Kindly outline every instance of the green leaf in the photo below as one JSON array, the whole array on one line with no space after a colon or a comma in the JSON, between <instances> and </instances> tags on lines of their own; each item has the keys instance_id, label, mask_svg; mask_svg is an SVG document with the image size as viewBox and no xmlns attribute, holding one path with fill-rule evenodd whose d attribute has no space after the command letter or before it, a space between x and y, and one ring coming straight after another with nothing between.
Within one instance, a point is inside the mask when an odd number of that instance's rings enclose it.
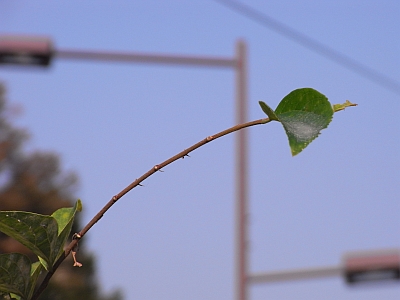
<instances>
[{"instance_id":1,"label":"green leaf","mask_svg":"<svg viewBox=\"0 0 400 300\"><path fill-rule=\"evenodd\" d=\"M65 245L70 233L72 228L73 222L76 212L82 210L82 204L80 199L78 199L73 208L62 208L55 211L52 215L56 220L58 224L58 245ZM57 260L62 254L63 250L63 247L60 247L59 251L55 259Z\"/></svg>"},{"instance_id":2,"label":"green leaf","mask_svg":"<svg viewBox=\"0 0 400 300\"><path fill-rule=\"evenodd\" d=\"M18 253L11 253L7 254L0 254L0 292L16 294L24 299L29 299L30 279L31 267L31 263L28 257L22 254Z\"/></svg>"},{"instance_id":3,"label":"green leaf","mask_svg":"<svg viewBox=\"0 0 400 300\"><path fill-rule=\"evenodd\" d=\"M49 270L49 265L46 260L45 260L39 256L38 255L39 263L47 270Z\"/></svg>"},{"instance_id":4,"label":"green leaf","mask_svg":"<svg viewBox=\"0 0 400 300\"><path fill-rule=\"evenodd\" d=\"M35 289L37 280L42 270L43 266L39 261L37 261L31 265L30 279L30 283L29 290L28 298L29 300L32 296Z\"/></svg>"},{"instance_id":5,"label":"green leaf","mask_svg":"<svg viewBox=\"0 0 400 300\"><path fill-rule=\"evenodd\" d=\"M53 217L49 216L26 212L10 211L0 211L0 231L15 239L24 245L45 261L48 266L52 266L58 251L58 247L59 247L57 239L58 225L56 221Z\"/></svg>"},{"instance_id":6,"label":"green leaf","mask_svg":"<svg viewBox=\"0 0 400 300\"><path fill-rule=\"evenodd\" d=\"M279 119L276 115L274 111L265 103L263 101L259 101L259 104L264 112L265 112L271 121L273 120L278 121L279 121Z\"/></svg>"},{"instance_id":7,"label":"green leaf","mask_svg":"<svg viewBox=\"0 0 400 300\"><path fill-rule=\"evenodd\" d=\"M322 94L311 88L302 88L293 91L283 98L276 109L275 114L284 127L288 137L292 155L296 155L302 151L305 148L319 135L320 131L328 126L332 119L333 113L333 109L327 98Z\"/></svg>"},{"instance_id":8,"label":"green leaf","mask_svg":"<svg viewBox=\"0 0 400 300\"><path fill-rule=\"evenodd\" d=\"M76 212L79 211L79 213L82 209L82 204L80 199L78 199L73 208L61 208L55 211L51 216L55 218L58 224L58 235L60 235L64 230L66 228L70 225L74 218Z\"/></svg>"}]
</instances>

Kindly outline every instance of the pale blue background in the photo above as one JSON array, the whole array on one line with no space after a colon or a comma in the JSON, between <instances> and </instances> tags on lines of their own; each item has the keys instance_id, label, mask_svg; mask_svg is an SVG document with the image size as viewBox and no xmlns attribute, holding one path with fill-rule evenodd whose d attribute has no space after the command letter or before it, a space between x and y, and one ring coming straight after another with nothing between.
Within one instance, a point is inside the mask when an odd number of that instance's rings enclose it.
<instances>
[{"instance_id":1,"label":"pale blue background","mask_svg":"<svg viewBox=\"0 0 400 300\"><path fill-rule=\"evenodd\" d=\"M283 130L278 123L250 128L250 233L251 271L266 271L336 265L340 263L342 254L349 251L400 247L399 154L399 94L386 89L211 0L175 1L20 1L1 0L0 5L0 34L34 34L52 37L57 48L127 51L233 57L236 39L245 38L249 49L249 120L264 117L257 102L263 100L273 107L291 90L301 87L312 87L322 92L335 104L350 100L360 105L337 114L327 130L299 156L292 159ZM83 201L85 223L115 194L154 165L205 137L234 125L234 72L228 69L218 69L56 60L49 69L0 67L0 79L7 84L10 104L24 107L17 124L29 129L32 136L29 148L56 151L67 169L75 170L81 177L81 188L77 194ZM98 259L99 279L105 291L122 288L127 300L166 299L234 299L234 136L230 135L191 153L191 158L179 161L144 182L145 187L135 189L114 206L88 234L88 243ZM246 3L264 13L396 80L400 79L400 23L400 1L259 1L253 0ZM400 284L349 289L340 278L252 286L249 299L400 299Z\"/></svg>"}]
</instances>

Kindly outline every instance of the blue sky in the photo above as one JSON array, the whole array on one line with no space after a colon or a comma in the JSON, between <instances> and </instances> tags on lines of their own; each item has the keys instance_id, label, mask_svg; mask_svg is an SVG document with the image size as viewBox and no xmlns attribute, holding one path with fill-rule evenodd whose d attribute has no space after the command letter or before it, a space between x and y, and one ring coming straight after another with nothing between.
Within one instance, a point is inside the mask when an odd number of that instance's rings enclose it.
<instances>
[{"instance_id":1,"label":"blue sky","mask_svg":"<svg viewBox=\"0 0 400 300\"><path fill-rule=\"evenodd\" d=\"M242 38L247 42L249 65L249 120L264 117L257 101L262 100L274 108L288 92L301 87L312 87L326 95L332 103L341 103L348 99L360 105L336 114L329 128L300 155L291 158L286 136L278 122L249 129L250 147L250 268L252 272L339 265L343 254L352 251L400 247L399 136L398 113L400 109L399 95L309 50L214 1L18 1L2 0L0 4L0 34L31 34L51 37L57 49L101 50L234 57L236 40ZM88 221L112 196L153 166L209 135L234 125L234 75L233 70L137 64L88 62L56 59L48 69L0 67L0 80L7 85L10 104L23 106L23 113L16 121L32 133L29 148L54 151L60 155L65 168L76 171L82 183L77 195L84 203L84 222ZM105 292L121 287L127 300L162 299L234 299L234 135L210 143L145 181L143 187L134 190L120 200L88 234L88 244L98 259L99 279ZM399 24L400 4L396 1L251 1L245 3L291 27L398 81L400 77L400 28ZM335 278L252 286L249 299L399 299L399 284L355 289L347 287L341 278Z\"/></svg>"}]
</instances>

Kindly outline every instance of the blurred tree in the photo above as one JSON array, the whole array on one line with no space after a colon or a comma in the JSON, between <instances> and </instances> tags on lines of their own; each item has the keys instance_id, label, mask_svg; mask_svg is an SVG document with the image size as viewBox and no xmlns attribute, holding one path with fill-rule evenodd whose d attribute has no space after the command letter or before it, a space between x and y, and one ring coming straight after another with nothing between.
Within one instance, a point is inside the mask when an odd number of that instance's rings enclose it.
<instances>
[{"instance_id":1,"label":"blurred tree","mask_svg":"<svg viewBox=\"0 0 400 300\"><path fill-rule=\"evenodd\" d=\"M16 210L33 212L41 214L51 214L60 207L71 207L76 200L74 196L77 186L77 176L73 173L61 170L59 157L53 153L40 151L28 153L22 147L29 137L26 131L12 126L6 105L6 90L4 85L0 83L0 210ZM101 296L95 275L95 261L93 256L86 251L83 239L79 244L79 261L84 264L82 268L73 267L71 256L60 266L52 278L47 288L40 298L42 300L117 300L122 299L121 292L116 292L109 296ZM33 263L38 258L28 249L18 242L0 232L0 253L20 252L27 255ZM79 213L74 224L73 233L78 231L80 227Z\"/></svg>"}]
</instances>

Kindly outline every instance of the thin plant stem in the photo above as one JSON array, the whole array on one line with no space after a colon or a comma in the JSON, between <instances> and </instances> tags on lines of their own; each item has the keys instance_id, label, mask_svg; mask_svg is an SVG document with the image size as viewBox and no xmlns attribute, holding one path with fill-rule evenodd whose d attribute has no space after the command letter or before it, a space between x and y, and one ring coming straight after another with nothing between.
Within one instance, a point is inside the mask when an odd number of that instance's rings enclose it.
<instances>
[{"instance_id":1,"label":"thin plant stem","mask_svg":"<svg viewBox=\"0 0 400 300\"><path fill-rule=\"evenodd\" d=\"M159 164L156 165L148 171L138 178L117 194L112 197L109 201L92 219L79 233L74 234L73 240L71 242L65 249L63 253L43 280L41 284L35 292L31 299L32 300L37 300L40 295L47 286L49 281L59 266L70 253L76 248L79 241L103 216L117 201L134 188L141 185L143 181L166 166L179 159L183 158L196 149L212 141L221 137L245 128L252 126L265 124L271 121L269 118L264 118L237 125L210 136L209 136L186 149L173 156Z\"/></svg>"}]
</instances>

